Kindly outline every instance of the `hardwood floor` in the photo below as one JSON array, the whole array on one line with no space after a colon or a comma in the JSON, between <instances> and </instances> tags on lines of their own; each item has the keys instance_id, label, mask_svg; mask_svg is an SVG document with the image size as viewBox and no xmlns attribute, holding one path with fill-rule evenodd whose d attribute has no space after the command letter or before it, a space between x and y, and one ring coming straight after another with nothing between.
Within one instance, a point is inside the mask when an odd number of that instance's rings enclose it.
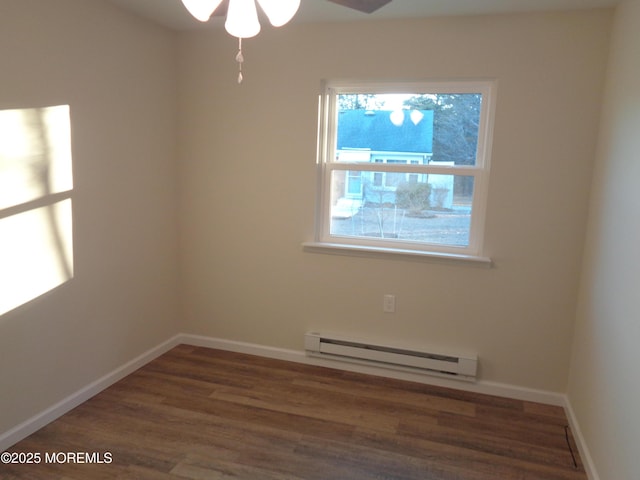
<instances>
[{"instance_id":1,"label":"hardwood floor","mask_svg":"<svg viewBox=\"0 0 640 480\"><path fill-rule=\"evenodd\" d=\"M40 464L0 464L0 479L54 479L75 480L126 479L361 480L402 479L439 480L587 480L561 408L292 363L203 348L180 345L8 450L17 456L21 453L40 454ZM75 452L86 452L89 456L75 455L75 459L90 463L73 463Z\"/></svg>"}]
</instances>

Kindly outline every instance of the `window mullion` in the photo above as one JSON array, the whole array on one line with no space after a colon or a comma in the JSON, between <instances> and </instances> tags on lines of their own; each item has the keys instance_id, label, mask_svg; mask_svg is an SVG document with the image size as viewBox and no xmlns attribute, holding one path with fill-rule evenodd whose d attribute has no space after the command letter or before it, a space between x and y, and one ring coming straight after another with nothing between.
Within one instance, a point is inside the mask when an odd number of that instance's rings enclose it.
<instances>
[{"instance_id":1,"label":"window mullion","mask_svg":"<svg viewBox=\"0 0 640 480\"><path fill-rule=\"evenodd\" d=\"M329 170L344 171L359 171L382 172L414 173L425 174L455 175L462 176L471 176L475 177L480 175L482 169L475 167L453 166L433 166L426 164L400 164L386 163L338 162L325 164Z\"/></svg>"},{"instance_id":2,"label":"window mullion","mask_svg":"<svg viewBox=\"0 0 640 480\"><path fill-rule=\"evenodd\" d=\"M420 173L424 174L429 173L435 173L435 170L432 171L428 166L424 165L393 164L389 163L344 163L333 163L328 167L332 170L343 171L395 172L408 173Z\"/></svg>"}]
</instances>

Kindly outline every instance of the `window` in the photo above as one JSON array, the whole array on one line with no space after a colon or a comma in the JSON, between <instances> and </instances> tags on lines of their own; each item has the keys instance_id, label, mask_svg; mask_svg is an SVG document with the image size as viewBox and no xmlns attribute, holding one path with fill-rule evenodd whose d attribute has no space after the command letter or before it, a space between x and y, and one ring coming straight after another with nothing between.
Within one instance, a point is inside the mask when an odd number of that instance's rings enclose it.
<instances>
[{"instance_id":1,"label":"window","mask_svg":"<svg viewBox=\"0 0 640 480\"><path fill-rule=\"evenodd\" d=\"M328 82L321 100L321 117L319 137L319 184L316 241L306 246L437 254L464 258L481 257L488 178L493 83L488 81L475 82L379 83Z\"/></svg>"},{"instance_id":2,"label":"window","mask_svg":"<svg viewBox=\"0 0 640 480\"><path fill-rule=\"evenodd\" d=\"M68 105L53 107L0 111L0 315L21 305L60 285L73 277L71 194L73 188L71 163L70 118Z\"/></svg>"}]
</instances>

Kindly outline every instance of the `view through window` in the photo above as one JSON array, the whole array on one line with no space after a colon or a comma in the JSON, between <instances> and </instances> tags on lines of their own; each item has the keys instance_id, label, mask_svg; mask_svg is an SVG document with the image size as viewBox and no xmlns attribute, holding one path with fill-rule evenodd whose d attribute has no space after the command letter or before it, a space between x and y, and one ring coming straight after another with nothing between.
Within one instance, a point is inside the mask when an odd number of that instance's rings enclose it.
<instances>
[{"instance_id":1,"label":"view through window","mask_svg":"<svg viewBox=\"0 0 640 480\"><path fill-rule=\"evenodd\" d=\"M64 105L51 107L7 110L0 110L0 315L21 305L64 283L73 277L72 219L71 193L73 189L69 106Z\"/></svg>"},{"instance_id":2,"label":"view through window","mask_svg":"<svg viewBox=\"0 0 640 480\"><path fill-rule=\"evenodd\" d=\"M329 84L325 96L322 141L322 176L320 242L477 255L481 249L488 171L488 141L491 82L446 82L403 85Z\"/></svg>"}]
</instances>

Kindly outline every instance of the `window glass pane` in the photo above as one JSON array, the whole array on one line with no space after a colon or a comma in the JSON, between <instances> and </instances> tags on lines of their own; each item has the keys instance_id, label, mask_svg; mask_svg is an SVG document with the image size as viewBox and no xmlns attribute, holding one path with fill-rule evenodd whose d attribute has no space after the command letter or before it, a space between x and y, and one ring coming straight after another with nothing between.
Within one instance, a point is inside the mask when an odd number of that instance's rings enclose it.
<instances>
[{"instance_id":1,"label":"window glass pane","mask_svg":"<svg viewBox=\"0 0 640 480\"><path fill-rule=\"evenodd\" d=\"M349 171L347 178L347 185L346 190L348 196L362 196L362 177L361 172L357 171Z\"/></svg>"},{"instance_id":2,"label":"window glass pane","mask_svg":"<svg viewBox=\"0 0 640 480\"><path fill-rule=\"evenodd\" d=\"M0 111L0 209L19 204L50 194L72 189L71 149L69 107L65 105L54 107Z\"/></svg>"},{"instance_id":3,"label":"window glass pane","mask_svg":"<svg viewBox=\"0 0 640 480\"><path fill-rule=\"evenodd\" d=\"M353 162L380 162L380 156L388 156L390 152L401 155L396 160L414 164L425 164L431 162L449 162L453 165L476 165L482 93L458 93L436 94L432 93L390 94L361 93L362 94L337 94L337 110L335 160Z\"/></svg>"},{"instance_id":4,"label":"window glass pane","mask_svg":"<svg viewBox=\"0 0 640 480\"><path fill-rule=\"evenodd\" d=\"M73 274L71 200L68 199L50 206L40 208L0 219L0 293L0 315L50 290L72 278Z\"/></svg>"},{"instance_id":5,"label":"window glass pane","mask_svg":"<svg viewBox=\"0 0 640 480\"><path fill-rule=\"evenodd\" d=\"M331 183L331 210L330 235L335 236L390 240L467 247L469 243L474 178L470 176L431 174L409 174L394 172L361 172L362 196L350 195L345 188L345 180L352 172L333 171ZM377 182L377 178L384 178L390 175L399 180L391 188L384 180L381 185Z\"/></svg>"}]
</instances>

